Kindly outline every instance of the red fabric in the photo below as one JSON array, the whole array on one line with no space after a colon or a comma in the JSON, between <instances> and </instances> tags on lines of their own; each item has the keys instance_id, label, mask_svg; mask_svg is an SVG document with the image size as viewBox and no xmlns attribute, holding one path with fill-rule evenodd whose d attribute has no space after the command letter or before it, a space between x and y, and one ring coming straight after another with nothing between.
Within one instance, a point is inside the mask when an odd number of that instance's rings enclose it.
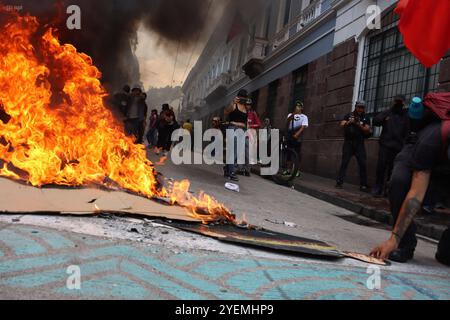
<instances>
[{"instance_id":1,"label":"red fabric","mask_svg":"<svg viewBox=\"0 0 450 320\"><path fill-rule=\"evenodd\" d=\"M250 111L248 115L248 128L251 129L257 129L261 128L261 122L256 112L254 111Z\"/></svg>"},{"instance_id":2,"label":"red fabric","mask_svg":"<svg viewBox=\"0 0 450 320\"><path fill-rule=\"evenodd\" d=\"M424 101L424 104L434 112L440 119L445 120L450 120L450 95L449 91L444 93L428 93Z\"/></svg>"},{"instance_id":3,"label":"red fabric","mask_svg":"<svg viewBox=\"0 0 450 320\"><path fill-rule=\"evenodd\" d=\"M403 15L402 14L408 5L409 1L410 0L400 0L395 10L395 13L399 15Z\"/></svg>"},{"instance_id":4,"label":"red fabric","mask_svg":"<svg viewBox=\"0 0 450 320\"><path fill-rule=\"evenodd\" d=\"M423 103L434 112L442 121L442 141L444 148L445 153L449 142L448 140L450 135L450 93L431 93L427 95Z\"/></svg>"},{"instance_id":5,"label":"red fabric","mask_svg":"<svg viewBox=\"0 0 450 320\"><path fill-rule=\"evenodd\" d=\"M395 10L396 14L400 15L399 29L403 35L405 45L420 62L428 68L438 63L440 60L450 48L450 21L449 17L450 11L450 0L401 0Z\"/></svg>"}]
</instances>

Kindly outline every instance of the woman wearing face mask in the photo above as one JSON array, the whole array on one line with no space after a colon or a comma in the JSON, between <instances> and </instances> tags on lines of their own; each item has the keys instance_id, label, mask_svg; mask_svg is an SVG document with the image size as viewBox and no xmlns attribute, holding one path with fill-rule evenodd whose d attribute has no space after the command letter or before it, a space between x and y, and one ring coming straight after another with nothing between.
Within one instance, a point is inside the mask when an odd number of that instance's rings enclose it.
<instances>
[{"instance_id":1,"label":"woman wearing face mask","mask_svg":"<svg viewBox=\"0 0 450 320\"><path fill-rule=\"evenodd\" d=\"M377 169L376 178L376 184L373 191L373 195L376 197L380 197L386 194L385 185L385 179L387 174L387 181L389 181L392 173L395 158L403 148L408 132L408 113L405 107L405 96L401 95L397 95L394 99L393 106L388 110L377 115L373 120L373 125L376 127L382 127L382 133L379 140L380 145Z\"/></svg>"}]
</instances>

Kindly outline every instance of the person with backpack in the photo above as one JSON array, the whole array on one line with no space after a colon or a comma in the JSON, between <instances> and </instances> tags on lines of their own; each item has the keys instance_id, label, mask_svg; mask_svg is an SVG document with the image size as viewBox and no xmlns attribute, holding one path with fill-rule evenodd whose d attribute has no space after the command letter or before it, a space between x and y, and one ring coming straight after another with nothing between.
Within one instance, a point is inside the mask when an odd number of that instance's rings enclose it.
<instances>
[{"instance_id":1,"label":"person with backpack","mask_svg":"<svg viewBox=\"0 0 450 320\"><path fill-rule=\"evenodd\" d=\"M436 173L436 169L442 165L448 165L450 160L450 93L443 93L439 94L428 94L424 102L419 98L414 98L409 110L410 124L410 133L405 146L396 159L391 181L390 196L391 211L394 218L394 226L390 238L372 250L371 255L380 259L388 259L396 262L405 263L412 259L417 245L416 226L413 219L421 210L429 189L431 181L442 188L449 188L447 179ZM436 259L443 264L450 266L450 229L447 229L444 233L438 247ZM450 195L450 189L445 193Z\"/></svg>"}]
</instances>

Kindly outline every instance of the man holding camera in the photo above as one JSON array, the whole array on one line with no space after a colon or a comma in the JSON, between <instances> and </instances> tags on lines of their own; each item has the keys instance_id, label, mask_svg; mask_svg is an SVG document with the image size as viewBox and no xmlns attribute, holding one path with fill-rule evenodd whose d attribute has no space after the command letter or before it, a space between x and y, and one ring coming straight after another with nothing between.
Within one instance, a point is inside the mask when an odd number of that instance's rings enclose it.
<instances>
[{"instance_id":1,"label":"man holding camera","mask_svg":"<svg viewBox=\"0 0 450 320\"><path fill-rule=\"evenodd\" d=\"M352 157L355 156L358 162L360 174L360 190L364 192L368 192L367 173L367 158L365 146L365 140L370 134L370 124L365 114L365 102L361 101L357 101L355 108L355 111L346 115L340 125L345 131L342 162L337 181L336 188L342 189L347 169Z\"/></svg>"}]
</instances>

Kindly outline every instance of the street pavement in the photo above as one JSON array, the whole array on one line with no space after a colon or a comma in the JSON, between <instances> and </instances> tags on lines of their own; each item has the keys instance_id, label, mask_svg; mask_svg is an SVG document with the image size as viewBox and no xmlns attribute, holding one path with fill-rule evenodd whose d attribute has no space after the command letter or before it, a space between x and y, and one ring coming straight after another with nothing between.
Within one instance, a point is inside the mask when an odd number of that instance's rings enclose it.
<instances>
[{"instance_id":1,"label":"street pavement","mask_svg":"<svg viewBox=\"0 0 450 320\"><path fill-rule=\"evenodd\" d=\"M347 259L333 261L294 256L222 243L215 240L166 227L154 221L119 217L74 217L19 215L0 215L0 298L5 299L237 299L450 299L450 269L440 265L434 260L436 242L426 239L420 241L415 261L406 265L394 264L388 267L375 268L367 264ZM220 166L175 166L168 163L157 169L169 177L192 180L192 191L204 190L224 203L240 217L244 217L249 223L277 231L324 241L337 246L341 250L368 253L372 247L389 236L388 227L345 210L256 176L240 179L240 194L225 190ZM67 285L68 279L73 279L70 266L75 266L80 272L80 290ZM296 227L287 227L284 222L293 222Z\"/></svg>"}]
</instances>

